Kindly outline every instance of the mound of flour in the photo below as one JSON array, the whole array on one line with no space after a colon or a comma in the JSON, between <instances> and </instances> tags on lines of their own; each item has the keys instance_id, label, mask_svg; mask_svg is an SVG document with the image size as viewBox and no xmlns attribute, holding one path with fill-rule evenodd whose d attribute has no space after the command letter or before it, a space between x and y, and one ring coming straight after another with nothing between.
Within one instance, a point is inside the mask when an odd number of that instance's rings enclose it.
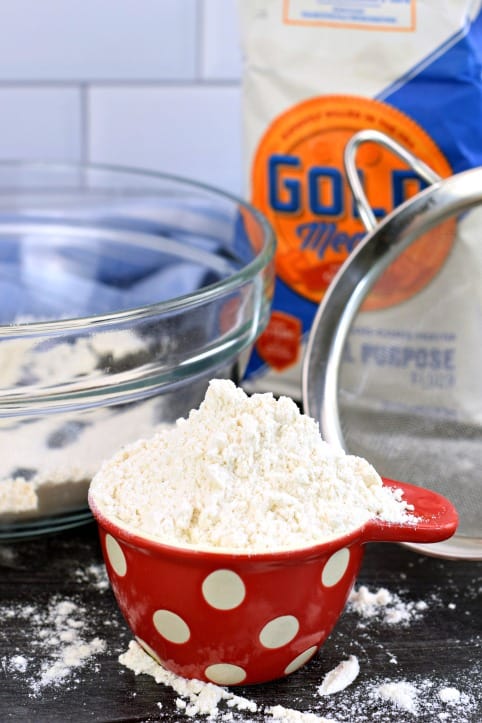
<instances>
[{"instance_id":1,"label":"mound of flour","mask_svg":"<svg viewBox=\"0 0 482 723\"><path fill-rule=\"evenodd\" d=\"M201 406L169 428L162 429L153 437L125 447L101 467L91 483L90 497L104 514L169 544L260 551L307 546L352 531L374 516L394 523L413 519L400 493L384 487L379 476L367 461L335 449L322 440L317 423L301 413L293 401L285 396L276 400L270 393L250 396L227 380L212 380Z\"/></svg>"}]
</instances>

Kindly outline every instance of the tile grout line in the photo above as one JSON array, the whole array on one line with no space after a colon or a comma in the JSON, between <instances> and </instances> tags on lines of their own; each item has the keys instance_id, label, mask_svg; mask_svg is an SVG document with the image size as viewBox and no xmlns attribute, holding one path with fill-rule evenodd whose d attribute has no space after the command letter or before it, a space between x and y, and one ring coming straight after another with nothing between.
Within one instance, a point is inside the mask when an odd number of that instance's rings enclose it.
<instances>
[{"instance_id":1,"label":"tile grout line","mask_svg":"<svg viewBox=\"0 0 482 723\"><path fill-rule=\"evenodd\" d=\"M196 9L196 23L195 21L196 44L195 61L196 65L195 80L196 84L202 83L203 79L203 61L204 39L205 7L204 0L197 0Z\"/></svg>"},{"instance_id":2,"label":"tile grout line","mask_svg":"<svg viewBox=\"0 0 482 723\"><path fill-rule=\"evenodd\" d=\"M55 88L79 89L79 87L105 87L114 88L118 87L137 88L148 87L170 88L174 86L187 87L199 87L219 86L237 87L242 82L240 78L199 78L144 79L140 78L132 79L73 79L68 81L50 80L28 80L0 81L0 90L34 88L42 88L46 89Z\"/></svg>"},{"instance_id":3,"label":"tile grout line","mask_svg":"<svg viewBox=\"0 0 482 723\"><path fill-rule=\"evenodd\" d=\"M90 159L89 146L90 146L89 139L90 134L89 111L89 98L88 85L85 83L81 83L79 87L80 97L80 152L81 157L80 159L82 163L88 163Z\"/></svg>"}]
</instances>

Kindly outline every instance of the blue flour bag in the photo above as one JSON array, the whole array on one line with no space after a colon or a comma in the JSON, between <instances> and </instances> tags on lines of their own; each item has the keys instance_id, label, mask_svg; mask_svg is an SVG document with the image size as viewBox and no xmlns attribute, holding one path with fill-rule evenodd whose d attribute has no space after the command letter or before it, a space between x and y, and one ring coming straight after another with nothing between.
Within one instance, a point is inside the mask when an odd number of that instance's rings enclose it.
<instances>
[{"instance_id":1,"label":"blue flour bag","mask_svg":"<svg viewBox=\"0 0 482 723\"><path fill-rule=\"evenodd\" d=\"M482 164L482 3L478 0L359 0L350 2L315 0L253 0L239 3L245 61L243 103L247 196L270 220L277 237L275 298L270 323L255 345L244 382L249 391L271 391L301 398L301 369L304 346L318 306L341 265L366 234L347 183L343 165L343 151L350 137L360 130L371 128L383 131L445 177ZM346 404L424 414L476 424L482 422L482 331L482 273L481 212L477 209L414 242L381 279L369 296L351 331L339 387ZM378 221L422 188L422 183L406 165L386 149L368 145L360 149L357 165L370 204Z\"/></svg>"}]
</instances>

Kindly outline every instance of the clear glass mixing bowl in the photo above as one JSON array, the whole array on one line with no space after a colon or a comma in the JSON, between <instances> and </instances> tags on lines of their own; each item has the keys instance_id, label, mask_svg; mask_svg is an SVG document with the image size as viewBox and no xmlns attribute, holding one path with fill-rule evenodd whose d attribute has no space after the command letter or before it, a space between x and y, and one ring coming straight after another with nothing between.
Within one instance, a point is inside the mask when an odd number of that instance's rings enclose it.
<instances>
[{"instance_id":1,"label":"clear glass mixing bowl","mask_svg":"<svg viewBox=\"0 0 482 723\"><path fill-rule=\"evenodd\" d=\"M101 461L127 442L152 435L159 424L171 423L200 404L210 378L219 377L241 380L252 344L267 324L273 291L275 241L269 224L255 209L235 197L184 179L136 170L96 166L2 163L0 173L0 540L21 538L65 528L88 520L87 488Z\"/></svg>"}]
</instances>

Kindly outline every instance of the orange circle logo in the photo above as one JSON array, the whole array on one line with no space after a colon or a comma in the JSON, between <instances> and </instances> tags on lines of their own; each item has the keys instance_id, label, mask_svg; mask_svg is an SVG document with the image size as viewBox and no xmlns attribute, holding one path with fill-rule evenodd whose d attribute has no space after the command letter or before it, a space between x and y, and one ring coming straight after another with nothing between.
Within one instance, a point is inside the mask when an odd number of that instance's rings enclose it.
<instances>
[{"instance_id":1,"label":"orange circle logo","mask_svg":"<svg viewBox=\"0 0 482 723\"><path fill-rule=\"evenodd\" d=\"M346 144L354 133L368 128L384 132L425 162L442 177L451 176L452 169L437 145L419 125L406 115L392 106L375 100L352 96L323 96L307 100L293 107L275 119L261 140L254 159L252 174L253 204L265 214L274 228L277 238L276 273L288 286L302 296L318 303L341 265L356 245L367 233L358 214L344 173L343 155ZM376 285L363 308L382 308L400 302L420 290L434 275L443 263L452 246L454 225L450 222L449 233L429 232L412 244L390 267ZM368 142L360 148L356 160L366 195L376 217L380 219L422 189L422 181L392 151Z\"/></svg>"}]
</instances>

